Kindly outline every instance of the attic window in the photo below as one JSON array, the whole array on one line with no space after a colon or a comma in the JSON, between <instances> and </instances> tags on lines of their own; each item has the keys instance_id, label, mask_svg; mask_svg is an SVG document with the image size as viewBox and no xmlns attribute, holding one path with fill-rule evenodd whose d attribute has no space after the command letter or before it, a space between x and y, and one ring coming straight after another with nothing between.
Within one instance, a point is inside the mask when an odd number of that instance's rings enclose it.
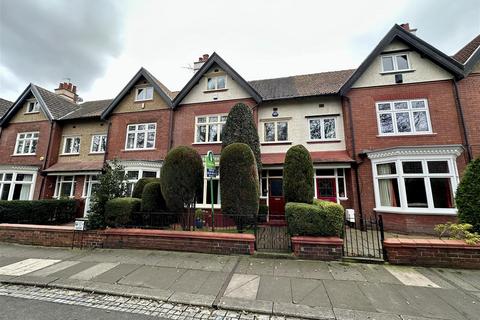
<instances>
[{"instance_id":1,"label":"attic window","mask_svg":"<svg viewBox=\"0 0 480 320\"><path fill-rule=\"evenodd\" d=\"M27 112L25 113L38 113L39 111L39 105L38 101L29 101L27 107Z\"/></svg>"},{"instance_id":2,"label":"attic window","mask_svg":"<svg viewBox=\"0 0 480 320\"><path fill-rule=\"evenodd\" d=\"M153 87L142 87L136 89L135 101L141 101L152 100L153 98Z\"/></svg>"},{"instance_id":3,"label":"attic window","mask_svg":"<svg viewBox=\"0 0 480 320\"><path fill-rule=\"evenodd\" d=\"M207 78L207 91L220 90L225 89L226 87L226 76L224 75L219 76L211 77Z\"/></svg>"},{"instance_id":4,"label":"attic window","mask_svg":"<svg viewBox=\"0 0 480 320\"><path fill-rule=\"evenodd\" d=\"M396 54L398 55L394 55L382 56L382 72L394 72L399 71L410 70L410 65L409 61L408 54Z\"/></svg>"}]
</instances>

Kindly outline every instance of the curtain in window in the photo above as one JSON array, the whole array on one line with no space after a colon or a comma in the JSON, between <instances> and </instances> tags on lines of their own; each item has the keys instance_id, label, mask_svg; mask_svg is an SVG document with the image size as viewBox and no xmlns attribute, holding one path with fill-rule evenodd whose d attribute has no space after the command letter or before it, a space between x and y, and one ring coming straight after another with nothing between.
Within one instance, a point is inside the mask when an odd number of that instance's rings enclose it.
<instances>
[{"instance_id":1,"label":"curtain in window","mask_svg":"<svg viewBox=\"0 0 480 320\"><path fill-rule=\"evenodd\" d=\"M378 179L380 199L381 206L391 206L396 207L398 202L397 195L394 184L396 185L396 179ZM378 175L386 175L394 173L389 163L384 165L378 165L377 167Z\"/></svg>"}]
</instances>

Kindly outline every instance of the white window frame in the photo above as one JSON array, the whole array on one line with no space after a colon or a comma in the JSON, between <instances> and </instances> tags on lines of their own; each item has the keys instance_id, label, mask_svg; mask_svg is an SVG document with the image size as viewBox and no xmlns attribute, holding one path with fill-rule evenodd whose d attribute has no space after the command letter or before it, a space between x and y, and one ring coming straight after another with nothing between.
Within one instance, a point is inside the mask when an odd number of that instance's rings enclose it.
<instances>
[{"instance_id":1,"label":"white window frame","mask_svg":"<svg viewBox=\"0 0 480 320\"><path fill-rule=\"evenodd\" d=\"M62 184L71 184L71 188L69 198L74 198L75 194L76 180L76 176L74 175L58 175L56 181L55 185L55 189L53 198L60 199L59 192ZM65 176L66 177L72 177L72 180L65 180Z\"/></svg>"},{"instance_id":2,"label":"white window frame","mask_svg":"<svg viewBox=\"0 0 480 320\"><path fill-rule=\"evenodd\" d=\"M135 91L135 102L149 101L153 100L154 92L153 86L144 86L140 87L137 87ZM145 98L141 99L138 98L139 90L145 90ZM147 98L147 92L150 91L151 91L151 97Z\"/></svg>"},{"instance_id":3,"label":"white window frame","mask_svg":"<svg viewBox=\"0 0 480 320\"><path fill-rule=\"evenodd\" d=\"M223 126L225 125L227 119L226 118L229 114L210 114L208 115L200 115L195 117L195 123L194 138L195 144L217 144L222 143L222 139L221 138ZM198 141L197 140L197 131L199 126L206 126L205 142ZM210 133L209 127L215 125L216 125L218 130L217 141L209 141L209 131ZM210 122L209 118L211 117L218 117L218 121L214 122ZM206 122L204 123L199 123L198 120L200 118L206 118ZM221 121L222 117L226 117L225 118L225 121Z\"/></svg>"},{"instance_id":4,"label":"white window frame","mask_svg":"<svg viewBox=\"0 0 480 320\"><path fill-rule=\"evenodd\" d=\"M22 170L18 171L0 170L0 175L2 175L0 178L0 197L3 193L3 190L7 184L10 184L9 192L5 201L11 201L14 193L15 185L20 184L30 184L29 198L25 200L33 200L33 197L35 189L37 173L36 171L28 171ZM32 181L16 181L18 174L25 174L32 175ZM7 181L5 178L6 174L12 174L12 180Z\"/></svg>"},{"instance_id":5,"label":"white window frame","mask_svg":"<svg viewBox=\"0 0 480 320\"><path fill-rule=\"evenodd\" d=\"M27 108L25 113L28 114L32 114L39 113L40 111L40 106L39 102L35 99L31 100L28 100L27 103ZM32 110L30 110L31 103L33 106Z\"/></svg>"},{"instance_id":6,"label":"white window frame","mask_svg":"<svg viewBox=\"0 0 480 320\"><path fill-rule=\"evenodd\" d=\"M341 203L339 202L342 201L348 200L347 188L346 179L346 169L348 168L326 167L314 167L314 198L317 199L317 179L320 178L333 178L335 179L336 189L336 195L337 203ZM332 175L317 175L317 171L318 169L323 170L334 170L334 174ZM339 178L343 178L344 197L340 197L339 192ZM343 170L343 176L339 174L339 170Z\"/></svg>"},{"instance_id":7,"label":"white window frame","mask_svg":"<svg viewBox=\"0 0 480 320\"><path fill-rule=\"evenodd\" d=\"M159 168L139 167L125 167L124 170L126 176L128 176L128 172L138 172L138 175L136 179L128 179L124 182L128 185L130 184L132 185L129 196L131 196L132 193L135 185L138 181L139 180L143 178L143 172L146 171L152 172L156 172L156 178L160 178L160 170Z\"/></svg>"},{"instance_id":8,"label":"white window frame","mask_svg":"<svg viewBox=\"0 0 480 320\"><path fill-rule=\"evenodd\" d=\"M90 153L95 154L101 154L105 153L106 146L107 142L107 134L93 134L91 140L91 144ZM99 150L95 151L94 148L94 141L95 137L100 137L100 139ZM105 149L103 150L101 150L102 142L102 140L105 140Z\"/></svg>"},{"instance_id":9,"label":"white window frame","mask_svg":"<svg viewBox=\"0 0 480 320\"><path fill-rule=\"evenodd\" d=\"M337 116L331 116L325 115L327 116L323 116L309 117L307 120L307 124L308 134L307 141L335 141L340 139L338 137ZM335 132L335 137L331 138L325 138L325 134L324 130L325 120L330 120L328 119L332 119L334 120ZM321 133L321 137L320 139L316 139L312 138L312 136L310 128L311 121L315 121L316 120L320 120L321 122L320 127Z\"/></svg>"},{"instance_id":10,"label":"white window frame","mask_svg":"<svg viewBox=\"0 0 480 320\"><path fill-rule=\"evenodd\" d=\"M126 133L125 146L125 150L153 150L155 149L156 141L156 135L157 123L151 122L153 123L143 123L131 124L127 124ZM137 148L137 143L138 135L139 133L143 133L145 134L144 143L144 147L142 148ZM147 143L148 135L149 132L154 132L153 146L151 147L147 147ZM129 148L128 145L128 137L129 133L134 133L134 137L133 148ZM144 125L145 129L141 130L137 129L140 125ZM135 130L131 131L129 131L129 126L135 126ZM149 125L154 125L154 129L148 129Z\"/></svg>"},{"instance_id":11,"label":"white window frame","mask_svg":"<svg viewBox=\"0 0 480 320\"><path fill-rule=\"evenodd\" d=\"M203 184L202 189L203 187L203 198L201 202L200 203L198 198L195 206L198 208L204 209L209 208L211 208L211 204L206 202L210 200L211 199L207 199L208 194L208 190L210 190L210 179L207 175L207 169L205 165L202 167L204 167L203 172L204 170ZM221 199L220 182L219 159L215 158L215 164L217 168L217 176L212 178L212 180L214 180L218 181L218 188L217 192L218 192L217 196L218 202L217 204L214 204L214 208L217 209L221 209Z\"/></svg>"},{"instance_id":12,"label":"white window frame","mask_svg":"<svg viewBox=\"0 0 480 320\"><path fill-rule=\"evenodd\" d=\"M377 118L378 136L394 136L411 135L415 135L432 134L432 125L429 110L428 100L424 98L422 99L396 100L390 101L380 101L375 103L376 114ZM421 111L425 111L427 119L428 127L429 131L416 131L413 113ZM398 132L396 113L408 113L409 117L411 132ZM392 118L393 132L389 133L383 133L381 125L380 116L382 114L391 114ZM424 101L425 108L412 108L412 103L418 101ZM407 103L408 107L407 109L394 109L395 103L401 103L403 102ZM379 110L379 104L390 104L390 110Z\"/></svg>"},{"instance_id":13,"label":"white window frame","mask_svg":"<svg viewBox=\"0 0 480 320\"><path fill-rule=\"evenodd\" d=\"M81 146L81 136L76 135L74 136L64 136L63 143L62 151L62 155L76 155L80 154ZM74 152L73 153L73 148L75 139L77 139L79 140L78 145L78 151ZM65 149L67 148L67 141L68 139L72 139L72 143L70 144L70 148L69 150Z\"/></svg>"},{"instance_id":14,"label":"white window frame","mask_svg":"<svg viewBox=\"0 0 480 320\"><path fill-rule=\"evenodd\" d=\"M221 74L223 75L217 75L207 76L206 83L206 90L204 91L214 91L225 90L228 88L227 85L227 75L225 74ZM218 88L218 78L224 78L225 87L223 88ZM208 83L210 79L214 80L215 88L213 89L209 89L208 87Z\"/></svg>"},{"instance_id":15,"label":"white window frame","mask_svg":"<svg viewBox=\"0 0 480 320\"><path fill-rule=\"evenodd\" d=\"M14 155L35 155L37 147L38 147L39 134L38 130L33 132L21 132L17 133L16 144L15 143ZM30 141L30 143L28 153L23 152L25 144L26 141ZM20 143L20 141L23 141L22 152L18 152L18 147ZM33 141L36 141L35 145L35 149L33 153L32 151ZM25 138L27 137L25 136L30 134L32 136L29 138ZM21 135L24 135L24 138L20 138ZM36 138L33 136L37 135L37 137Z\"/></svg>"},{"instance_id":16,"label":"white window frame","mask_svg":"<svg viewBox=\"0 0 480 320\"><path fill-rule=\"evenodd\" d=\"M265 143L287 143L292 142L288 139L290 138L289 128L290 130L290 125L288 119L271 119L267 120L262 120L262 142ZM279 122L288 124L287 125L287 139L285 140L278 140L278 124ZM265 126L268 123L274 123L274 131L275 135L274 138L276 138L272 141L267 141L265 135L266 131Z\"/></svg>"},{"instance_id":17,"label":"white window frame","mask_svg":"<svg viewBox=\"0 0 480 320\"><path fill-rule=\"evenodd\" d=\"M382 73L397 73L401 72L410 71L412 70L411 66L410 57L408 53L400 53L396 54L388 54L382 55L380 60ZM407 60L408 68L406 69L398 69L398 65L397 58L399 56L406 56ZM383 59L388 57L392 58L393 64L393 70L384 70Z\"/></svg>"},{"instance_id":18,"label":"white window frame","mask_svg":"<svg viewBox=\"0 0 480 320\"><path fill-rule=\"evenodd\" d=\"M375 204L375 211L410 214L433 214L454 215L458 212L456 208L434 208L433 198L430 181L430 178L449 178L451 183L452 199L454 202L454 197L459 181L455 156L430 156L424 155L415 156L401 156L389 157L378 159L371 159L374 184ZM408 207L407 199L406 195L405 178L424 178L427 201L428 208L414 208ZM400 202L400 207L381 206L379 185L378 181L386 178L397 179ZM428 173L427 161L445 161L448 163L449 173ZM416 174L403 173L403 169L402 162L408 162L410 161L421 162L423 171L421 174L415 173ZM377 169L377 165L387 163L395 163L396 174L382 175L378 175Z\"/></svg>"}]
</instances>

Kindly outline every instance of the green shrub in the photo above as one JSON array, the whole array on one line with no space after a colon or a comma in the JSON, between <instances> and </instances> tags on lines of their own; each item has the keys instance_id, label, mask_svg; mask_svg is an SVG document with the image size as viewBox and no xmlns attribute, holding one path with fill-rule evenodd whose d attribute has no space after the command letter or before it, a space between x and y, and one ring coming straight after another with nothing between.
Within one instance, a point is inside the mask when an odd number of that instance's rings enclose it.
<instances>
[{"instance_id":1,"label":"green shrub","mask_svg":"<svg viewBox=\"0 0 480 320\"><path fill-rule=\"evenodd\" d=\"M291 202L286 204L286 208L285 210L288 228L288 230L291 235L309 236L343 236L344 212L343 207L338 204L330 202L316 200L314 204L298 203Z\"/></svg>"},{"instance_id":2,"label":"green shrub","mask_svg":"<svg viewBox=\"0 0 480 320\"><path fill-rule=\"evenodd\" d=\"M196 193L203 184L203 162L198 152L193 148L185 146L180 146L169 151L166 157L162 169L161 180L161 190L167 206L171 211L182 211L186 207L190 210L195 200Z\"/></svg>"},{"instance_id":3,"label":"green shrub","mask_svg":"<svg viewBox=\"0 0 480 320\"><path fill-rule=\"evenodd\" d=\"M118 198L112 199L107 202L105 206L105 221L107 226L112 227L121 227L129 225L132 221L133 215L135 212L139 211L141 204L141 200L136 198L124 197L126 198Z\"/></svg>"},{"instance_id":4,"label":"green shrub","mask_svg":"<svg viewBox=\"0 0 480 320\"><path fill-rule=\"evenodd\" d=\"M143 189L141 200L142 200L141 205L141 212L157 212L165 210L165 201L162 195L161 188L161 184L158 182L151 182L147 183Z\"/></svg>"},{"instance_id":5,"label":"green shrub","mask_svg":"<svg viewBox=\"0 0 480 320\"><path fill-rule=\"evenodd\" d=\"M252 151L248 145L243 143L233 143L222 150L220 162L220 184L222 213L233 217L236 221L238 230L243 230L244 224L255 218L259 209L259 182L257 168L254 155Z\"/></svg>"},{"instance_id":6,"label":"green shrub","mask_svg":"<svg viewBox=\"0 0 480 320\"><path fill-rule=\"evenodd\" d=\"M258 133L252 111L251 111L249 107L242 103L238 103L233 106L228 115L225 125L222 129L222 150L232 143L244 143L248 145L254 153L258 170L259 173L262 167L261 160L260 146Z\"/></svg>"},{"instance_id":7,"label":"green shrub","mask_svg":"<svg viewBox=\"0 0 480 320\"><path fill-rule=\"evenodd\" d=\"M480 235L476 232L470 232L473 227L471 224L456 224L449 222L445 223L447 224L442 224L436 225L434 229L438 234L440 239L445 236L447 236L451 239L460 240L465 240L466 244L475 245L480 243Z\"/></svg>"},{"instance_id":8,"label":"green shrub","mask_svg":"<svg viewBox=\"0 0 480 320\"><path fill-rule=\"evenodd\" d=\"M480 232L480 157L475 160L470 162L463 174L461 181L457 189L455 199L458 212L459 222L471 224L473 227L473 231Z\"/></svg>"},{"instance_id":9,"label":"green shrub","mask_svg":"<svg viewBox=\"0 0 480 320\"><path fill-rule=\"evenodd\" d=\"M142 198L142 196L145 185L152 182L160 182L160 178L141 178L136 182L131 195L134 198Z\"/></svg>"},{"instance_id":10,"label":"green shrub","mask_svg":"<svg viewBox=\"0 0 480 320\"><path fill-rule=\"evenodd\" d=\"M258 222L265 222L267 221L268 211L269 213L269 208L268 206L264 204L260 204L259 206L258 215Z\"/></svg>"},{"instance_id":11,"label":"green shrub","mask_svg":"<svg viewBox=\"0 0 480 320\"><path fill-rule=\"evenodd\" d=\"M290 148L287 152L284 164L283 187L285 202L290 202L307 203L311 204L314 196L314 173L312 160L308 151L303 145L297 145Z\"/></svg>"},{"instance_id":12,"label":"green shrub","mask_svg":"<svg viewBox=\"0 0 480 320\"><path fill-rule=\"evenodd\" d=\"M61 224L70 222L74 220L77 207L76 201L69 199L61 199L57 200L51 199L46 200L34 200L28 201L26 200L0 201L0 223L11 223L34 224Z\"/></svg>"}]
</instances>

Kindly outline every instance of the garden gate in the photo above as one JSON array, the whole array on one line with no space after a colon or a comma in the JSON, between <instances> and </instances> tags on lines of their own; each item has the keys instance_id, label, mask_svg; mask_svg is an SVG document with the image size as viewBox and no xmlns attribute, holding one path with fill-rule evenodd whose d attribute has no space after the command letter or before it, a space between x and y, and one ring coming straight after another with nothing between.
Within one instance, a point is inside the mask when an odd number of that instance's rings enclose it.
<instances>
[{"instance_id":1,"label":"garden gate","mask_svg":"<svg viewBox=\"0 0 480 320\"><path fill-rule=\"evenodd\" d=\"M275 252L289 252L291 248L291 244L290 237L287 230L287 226L283 224L282 225L268 224L259 224L256 229L256 250L260 251Z\"/></svg>"},{"instance_id":2,"label":"garden gate","mask_svg":"<svg viewBox=\"0 0 480 320\"><path fill-rule=\"evenodd\" d=\"M344 235L343 256L351 258L358 258L372 260L377 260L381 261L386 259L385 251L383 247L384 233L382 216L367 218L363 217L360 219L351 219L354 221L345 220L344 231Z\"/></svg>"}]
</instances>

